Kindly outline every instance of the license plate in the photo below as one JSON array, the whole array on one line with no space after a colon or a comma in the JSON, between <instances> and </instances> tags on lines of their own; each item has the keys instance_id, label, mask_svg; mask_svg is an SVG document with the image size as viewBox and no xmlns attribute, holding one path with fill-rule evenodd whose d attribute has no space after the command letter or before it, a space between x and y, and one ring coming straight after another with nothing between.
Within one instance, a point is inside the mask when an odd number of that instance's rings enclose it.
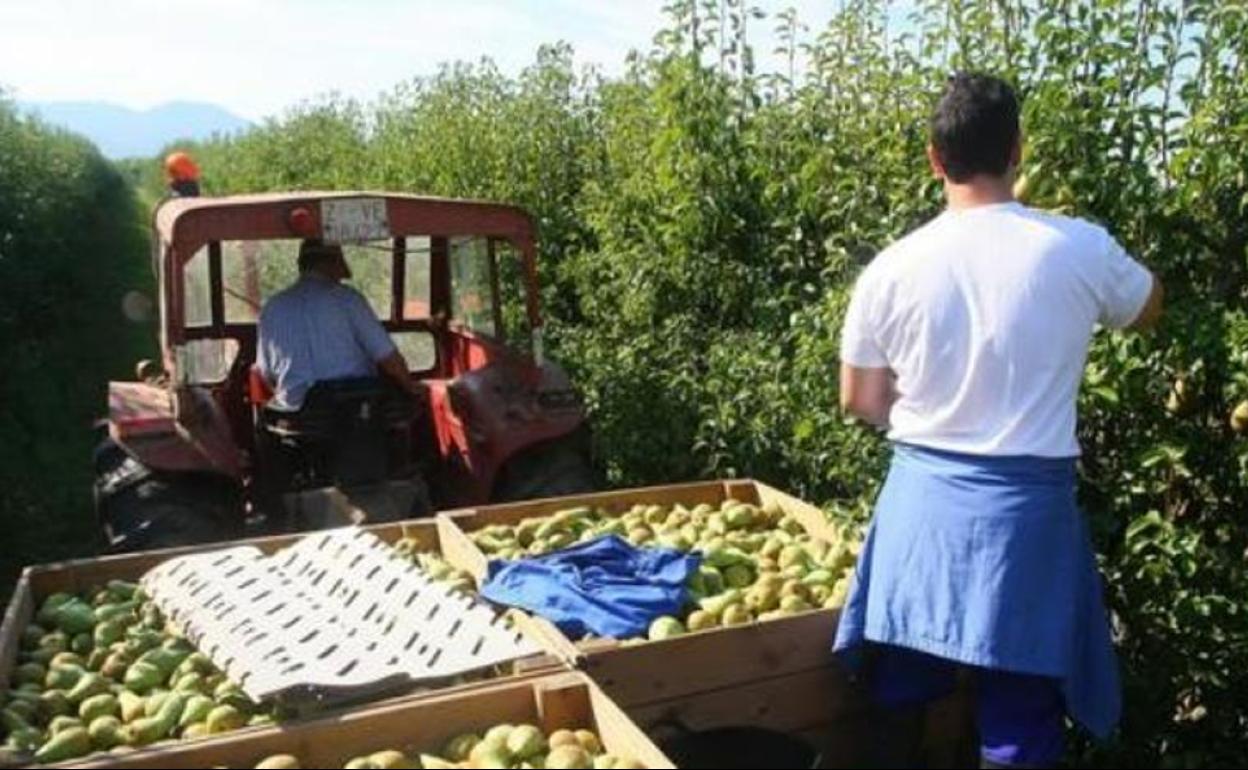
<instances>
[{"instance_id":1,"label":"license plate","mask_svg":"<svg viewBox=\"0 0 1248 770\"><path fill-rule=\"evenodd\" d=\"M337 243L352 243L385 239L390 237L385 198L347 198L323 200L321 206L321 218L323 238L327 241Z\"/></svg>"}]
</instances>

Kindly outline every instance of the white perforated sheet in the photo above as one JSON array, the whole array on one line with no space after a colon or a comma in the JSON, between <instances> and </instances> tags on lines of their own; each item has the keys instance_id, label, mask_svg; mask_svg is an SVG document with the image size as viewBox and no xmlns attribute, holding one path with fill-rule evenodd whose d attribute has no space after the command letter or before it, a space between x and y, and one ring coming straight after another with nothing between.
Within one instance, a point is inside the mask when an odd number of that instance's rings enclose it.
<instances>
[{"instance_id":1,"label":"white perforated sheet","mask_svg":"<svg viewBox=\"0 0 1248 770\"><path fill-rule=\"evenodd\" d=\"M382 541L362 529L352 527L314 533L270 557L249 546L172 559L149 572L141 582L148 593L175 626L256 701L279 698L288 702L349 700L414 684L430 684L541 652L538 646L511 628L488 604L433 580Z\"/></svg>"}]
</instances>

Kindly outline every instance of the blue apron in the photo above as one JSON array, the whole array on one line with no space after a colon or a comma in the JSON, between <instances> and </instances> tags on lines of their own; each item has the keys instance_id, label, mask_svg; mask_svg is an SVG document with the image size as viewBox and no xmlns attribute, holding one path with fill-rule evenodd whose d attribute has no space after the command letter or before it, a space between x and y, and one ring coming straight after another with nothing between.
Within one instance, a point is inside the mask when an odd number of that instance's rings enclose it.
<instances>
[{"instance_id":1,"label":"blue apron","mask_svg":"<svg viewBox=\"0 0 1248 770\"><path fill-rule=\"evenodd\" d=\"M908 648L968 665L1059 678L1069 715L1098 737L1106 737L1117 723L1122 705L1118 668L1087 528L1075 501L1075 458L975 456L898 444L869 528L833 648L851 667L858 666L862 642L874 642Z\"/></svg>"}]
</instances>

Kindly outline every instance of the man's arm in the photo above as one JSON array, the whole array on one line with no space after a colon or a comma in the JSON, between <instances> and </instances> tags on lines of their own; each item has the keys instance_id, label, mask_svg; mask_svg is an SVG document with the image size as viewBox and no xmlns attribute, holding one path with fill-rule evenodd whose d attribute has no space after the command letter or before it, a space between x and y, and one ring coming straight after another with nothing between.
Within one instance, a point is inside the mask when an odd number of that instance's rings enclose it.
<instances>
[{"instance_id":1,"label":"man's arm","mask_svg":"<svg viewBox=\"0 0 1248 770\"><path fill-rule=\"evenodd\" d=\"M1147 331L1154 327L1160 319L1164 308L1164 287L1160 279L1153 275L1150 293L1142 309L1133 322L1128 325L1127 329L1131 331Z\"/></svg>"},{"instance_id":2,"label":"man's arm","mask_svg":"<svg viewBox=\"0 0 1248 770\"><path fill-rule=\"evenodd\" d=\"M1099 263L1097 292L1100 303L1099 323L1110 328L1133 331L1146 331L1156 325L1162 314L1164 302L1164 289L1159 279L1139 261L1130 256L1116 240L1106 234L1104 250Z\"/></svg>"},{"instance_id":3,"label":"man's arm","mask_svg":"<svg viewBox=\"0 0 1248 770\"><path fill-rule=\"evenodd\" d=\"M390 380L404 391L415 396L421 393L421 387L412 380L407 362L392 340L382 324L377 318L367 300L358 292L346 286L349 293L352 324L357 341L373 360L381 375Z\"/></svg>"},{"instance_id":4,"label":"man's arm","mask_svg":"<svg viewBox=\"0 0 1248 770\"><path fill-rule=\"evenodd\" d=\"M875 332L879 325L873 318L872 310L878 293L879 273L872 270L876 263L872 263L855 283L842 330L840 350L840 405L843 410L873 425L883 428L888 426L891 408L896 398L894 373L889 365L888 357Z\"/></svg>"},{"instance_id":5,"label":"man's arm","mask_svg":"<svg viewBox=\"0 0 1248 770\"><path fill-rule=\"evenodd\" d=\"M407 362L401 353L396 349L391 353L377 362L377 367L382 374L408 393L415 396L421 394L421 388L416 382L412 380Z\"/></svg>"},{"instance_id":6,"label":"man's arm","mask_svg":"<svg viewBox=\"0 0 1248 770\"><path fill-rule=\"evenodd\" d=\"M896 399L895 376L890 368L859 368L842 362L840 374L840 403L843 410L877 427L884 428L888 426L891 407Z\"/></svg>"}]
</instances>

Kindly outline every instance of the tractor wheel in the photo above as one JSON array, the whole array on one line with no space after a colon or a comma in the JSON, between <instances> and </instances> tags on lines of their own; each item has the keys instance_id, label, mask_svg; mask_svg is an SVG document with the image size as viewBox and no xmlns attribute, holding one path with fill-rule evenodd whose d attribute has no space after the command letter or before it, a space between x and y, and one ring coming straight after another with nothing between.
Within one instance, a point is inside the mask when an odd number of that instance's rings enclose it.
<instances>
[{"instance_id":1,"label":"tractor wheel","mask_svg":"<svg viewBox=\"0 0 1248 770\"><path fill-rule=\"evenodd\" d=\"M524 451L507 463L495 485L493 502L504 502L589 493L598 489L599 485L589 460L587 433L579 431L573 435L538 444Z\"/></svg>"},{"instance_id":2,"label":"tractor wheel","mask_svg":"<svg viewBox=\"0 0 1248 770\"><path fill-rule=\"evenodd\" d=\"M241 497L236 485L224 479L203 475L160 475L144 469L118 446L107 441L96 453L96 509L106 552L115 553L158 549L223 541L242 537L244 533Z\"/></svg>"}]
</instances>

